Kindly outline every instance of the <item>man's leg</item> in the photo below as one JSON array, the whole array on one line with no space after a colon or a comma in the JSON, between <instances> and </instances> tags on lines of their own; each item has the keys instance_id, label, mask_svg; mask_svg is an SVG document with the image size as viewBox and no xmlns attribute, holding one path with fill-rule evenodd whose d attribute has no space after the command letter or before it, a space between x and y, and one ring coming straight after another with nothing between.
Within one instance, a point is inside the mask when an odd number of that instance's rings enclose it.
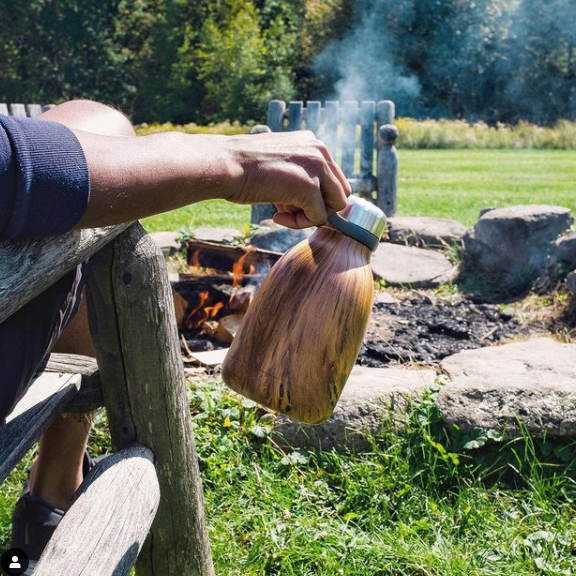
<instances>
[{"instance_id":1,"label":"man's leg","mask_svg":"<svg viewBox=\"0 0 576 576\"><path fill-rule=\"evenodd\" d=\"M53 506L63 510L67 509L70 501L83 479L82 465L90 428L89 418L71 415L61 415L43 435L40 441L40 452L31 474L30 483L31 493L45 500ZM88 101L73 101L58 106L43 114L41 118L58 122L72 128L94 133L129 137L135 135L134 129L126 117L117 111L103 105ZM85 298L77 314L60 337L53 350L65 353L94 356L94 349L89 333Z\"/></svg>"}]
</instances>

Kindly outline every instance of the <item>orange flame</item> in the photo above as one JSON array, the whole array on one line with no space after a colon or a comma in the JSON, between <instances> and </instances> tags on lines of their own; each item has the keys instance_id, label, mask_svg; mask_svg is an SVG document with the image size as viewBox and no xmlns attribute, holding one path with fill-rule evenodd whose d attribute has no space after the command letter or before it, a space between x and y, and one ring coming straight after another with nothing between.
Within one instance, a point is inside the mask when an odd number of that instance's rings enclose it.
<instances>
[{"instance_id":1,"label":"orange flame","mask_svg":"<svg viewBox=\"0 0 576 576\"><path fill-rule=\"evenodd\" d=\"M242 281L244 274L244 263L250 254L254 251L254 247L250 247L243 256L240 257L233 265L233 283L232 287L237 288L242 285ZM249 268L249 273L252 274L256 268L251 264Z\"/></svg>"},{"instance_id":2,"label":"orange flame","mask_svg":"<svg viewBox=\"0 0 576 576\"><path fill-rule=\"evenodd\" d=\"M224 306L225 305L221 302L217 302L214 306L204 308L204 312L206 316L207 317L203 320L206 320L210 318L214 318L217 314Z\"/></svg>"},{"instance_id":3,"label":"orange flame","mask_svg":"<svg viewBox=\"0 0 576 576\"><path fill-rule=\"evenodd\" d=\"M199 293L199 303L191 311L185 319L184 324L187 329L191 329L198 326L197 322L193 320L194 316L202 309L207 300L209 296L209 291L204 291Z\"/></svg>"}]
</instances>

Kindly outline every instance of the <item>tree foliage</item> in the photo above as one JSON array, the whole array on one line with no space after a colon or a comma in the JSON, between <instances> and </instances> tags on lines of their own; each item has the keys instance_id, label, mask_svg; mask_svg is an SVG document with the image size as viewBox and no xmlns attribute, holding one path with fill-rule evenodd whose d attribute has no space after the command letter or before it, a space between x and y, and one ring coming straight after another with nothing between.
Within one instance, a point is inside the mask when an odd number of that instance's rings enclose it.
<instances>
[{"instance_id":1,"label":"tree foliage","mask_svg":"<svg viewBox=\"0 0 576 576\"><path fill-rule=\"evenodd\" d=\"M234 120L263 119L269 98L395 99L400 114L514 122L521 119L550 124L560 118L576 119L576 2L570 0L13 0L0 3L0 101L47 103L82 97L108 102L130 113L135 121L203 122L228 118Z\"/></svg>"}]
</instances>

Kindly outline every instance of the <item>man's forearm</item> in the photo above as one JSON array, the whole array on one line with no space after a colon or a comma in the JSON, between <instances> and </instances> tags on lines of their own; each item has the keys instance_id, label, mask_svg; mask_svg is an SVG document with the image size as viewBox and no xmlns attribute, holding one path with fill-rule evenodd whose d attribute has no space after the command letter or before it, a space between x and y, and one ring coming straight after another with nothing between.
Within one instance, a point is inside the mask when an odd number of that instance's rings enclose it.
<instances>
[{"instance_id":1,"label":"man's forearm","mask_svg":"<svg viewBox=\"0 0 576 576\"><path fill-rule=\"evenodd\" d=\"M226 137L211 135L188 135L176 132L172 132L139 137L112 137L78 131L74 131L86 155L90 173L91 195L87 209L77 228L99 227L134 220L167 211L207 199L228 198L242 177L242 169L232 158L226 145Z\"/></svg>"}]
</instances>

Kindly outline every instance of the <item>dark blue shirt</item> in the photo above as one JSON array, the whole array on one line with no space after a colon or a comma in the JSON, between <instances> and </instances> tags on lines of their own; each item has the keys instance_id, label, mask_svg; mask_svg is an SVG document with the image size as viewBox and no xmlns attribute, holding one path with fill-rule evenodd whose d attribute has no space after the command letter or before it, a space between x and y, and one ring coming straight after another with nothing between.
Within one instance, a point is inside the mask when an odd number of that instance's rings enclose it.
<instances>
[{"instance_id":1,"label":"dark blue shirt","mask_svg":"<svg viewBox=\"0 0 576 576\"><path fill-rule=\"evenodd\" d=\"M61 234L73 228L85 213L90 193L89 173L85 155L75 135L67 127L55 122L25 118L17 118L0 115L0 240L19 238L37 238Z\"/></svg>"}]
</instances>

